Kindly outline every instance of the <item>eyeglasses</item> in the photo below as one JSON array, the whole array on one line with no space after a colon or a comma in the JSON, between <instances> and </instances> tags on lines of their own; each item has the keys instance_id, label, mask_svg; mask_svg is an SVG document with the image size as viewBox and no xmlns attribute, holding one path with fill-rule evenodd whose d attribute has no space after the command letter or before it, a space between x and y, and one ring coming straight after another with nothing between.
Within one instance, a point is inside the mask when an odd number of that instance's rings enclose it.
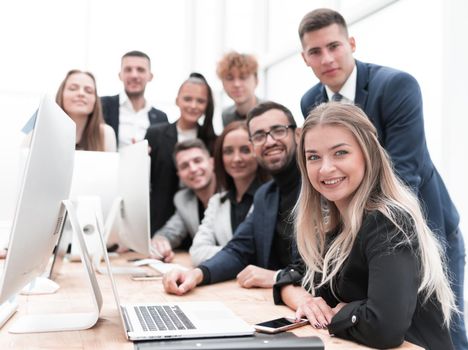
<instances>
[{"instance_id":1,"label":"eyeglasses","mask_svg":"<svg viewBox=\"0 0 468 350\"><path fill-rule=\"evenodd\" d=\"M274 140L278 140L286 137L289 128L293 129L297 126L293 125L276 125L271 127L270 131L267 132L263 131L259 131L253 134L250 138L251 142L256 146L258 146L263 145L266 141L268 135L270 135L273 139Z\"/></svg>"}]
</instances>

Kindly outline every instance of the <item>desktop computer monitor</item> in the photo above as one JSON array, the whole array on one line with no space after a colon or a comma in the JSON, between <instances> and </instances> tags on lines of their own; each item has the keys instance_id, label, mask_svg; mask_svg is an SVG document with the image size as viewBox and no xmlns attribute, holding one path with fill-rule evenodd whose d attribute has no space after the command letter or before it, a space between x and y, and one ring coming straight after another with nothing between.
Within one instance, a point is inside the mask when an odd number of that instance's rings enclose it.
<instances>
[{"instance_id":1,"label":"desktop computer monitor","mask_svg":"<svg viewBox=\"0 0 468 350\"><path fill-rule=\"evenodd\" d=\"M29 153L24 169L9 241L8 252L0 282L0 305L17 294L21 289L35 278L43 273L56 244L62 227L65 213L62 206L62 200L67 199L69 195L72 178L75 147L76 129L74 123L55 102L52 98L47 96L41 99L40 105L35 117L35 123L31 141Z\"/></svg>"},{"instance_id":2,"label":"desktop computer monitor","mask_svg":"<svg viewBox=\"0 0 468 350\"><path fill-rule=\"evenodd\" d=\"M150 255L149 189L150 185L150 160L147 141L144 140L121 149L119 153L93 154L99 152L76 152L75 167L71 193L71 198L77 206L77 214L85 233L85 238L89 253L93 255L100 252L100 244L95 234L97 230L90 225L93 220L96 209L101 212L105 222L104 240L108 243L120 243L126 247L145 255ZM78 245L75 237L73 237L72 250ZM101 203L93 203L93 196L97 196ZM71 254L76 256L80 254Z\"/></svg>"},{"instance_id":3,"label":"desktop computer monitor","mask_svg":"<svg viewBox=\"0 0 468 350\"><path fill-rule=\"evenodd\" d=\"M148 154L148 143L146 139L135 144L126 147L120 150L119 174L118 185L118 192L121 198L119 214L120 218L119 237L119 241L125 246L135 251L148 256L150 255L150 216L149 201L150 179L150 158Z\"/></svg>"},{"instance_id":4,"label":"desktop computer monitor","mask_svg":"<svg viewBox=\"0 0 468 350\"><path fill-rule=\"evenodd\" d=\"M75 154L74 168L70 193L70 199L73 201L78 201L80 197L87 196L96 196L100 198L102 212L104 220L108 216L111 206L117 196L117 192L119 165L119 153L115 152L81 151L76 151Z\"/></svg>"},{"instance_id":5,"label":"desktop computer monitor","mask_svg":"<svg viewBox=\"0 0 468 350\"><path fill-rule=\"evenodd\" d=\"M93 258L93 262L98 272L107 273L99 266L102 256L102 250L95 221L96 217L105 217L105 223L102 234L104 241L108 244L118 243L130 249L146 256L150 256L150 238L149 199L150 177L150 160L147 141L144 140L124 148L118 153L94 155L89 152L76 152L75 164L75 168L83 168L82 170L75 169L73 181L71 198L75 200L77 218L84 233L84 239L89 253ZM56 250L49 276L54 280L59 273L70 243L72 244L69 256L71 260L82 259L77 235L72 235L70 226L62 235ZM132 267L122 267L113 271L119 274L137 274L146 272L140 268ZM99 157L102 162L93 170L99 172L91 182L85 179L90 176L89 172L89 165L95 162ZM105 208L106 204L102 199L103 195L108 198L114 194L115 198L108 210L108 214L101 215L101 205ZM112 190L113 186L109 184L116 184L115 195ZM103 167L103 163L107 163L107 167Z\"/></svg>"},{"instance_id":6,"label":"desktop computer monitor","mask_svg":"<svg viewBox=\"0 0 468 350\"><path fill-rule=\"evenodd\" d=\"M96 214L104 220L108 217L109 213L114 202L118 195L117 190L120 154L116 152L76 151L75 154L74 169L70 194L70 199L75 205L79 222L85 234L84 237L88 250L91 256L100 255L101 251L100 245L97 235L97 230L94 226L94 222ZM61 238L59 250L70 251L69 258L73 261L81 259L80 247L77 236L72 234L72 228L68 219ZM111 229L117 230L115 226ZM71 243L71 249L68 248Z\"/></svg>"}]
</instances>

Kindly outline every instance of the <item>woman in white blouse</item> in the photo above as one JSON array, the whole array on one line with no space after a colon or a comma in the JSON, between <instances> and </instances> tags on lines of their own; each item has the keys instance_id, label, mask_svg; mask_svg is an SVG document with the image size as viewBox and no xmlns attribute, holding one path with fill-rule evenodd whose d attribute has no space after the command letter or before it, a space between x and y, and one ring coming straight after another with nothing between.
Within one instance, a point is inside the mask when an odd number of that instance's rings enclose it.
<instances>
[{"instance_id":1,"label":"woman in white blouse","mask_svg":"<svg viewBox=\"0 0 468 350\"><path fill-rule=\"evenodd\" d=\"M115 134L112 128L104 122L100 100L97 94L96 83L94 76L89 72L78 70L71 70L66 75L59 87L56 97L56 102L70 117L76 123L76 149L90 151L116 151L116 139Z\"/></svg>"},{"instance_id":2,"label":"woman in white blouse","mask_svg":"<svg viewBox=\"0 0 468 350\"><path fill-rule=\"evenodd\" d=\"M222 192L217 193L210 199L202 221L194 238L190 251L193 263L197 265L213 256L231 239L236 228L245 218L252 208L254 194L259 185L268 178L263 168L258 167L252 146L249 140L248 130L244 121L236 121L227 125L222 134L218 137L215 147L214 155L217 183Z\"/></svg>"}]
</instances>

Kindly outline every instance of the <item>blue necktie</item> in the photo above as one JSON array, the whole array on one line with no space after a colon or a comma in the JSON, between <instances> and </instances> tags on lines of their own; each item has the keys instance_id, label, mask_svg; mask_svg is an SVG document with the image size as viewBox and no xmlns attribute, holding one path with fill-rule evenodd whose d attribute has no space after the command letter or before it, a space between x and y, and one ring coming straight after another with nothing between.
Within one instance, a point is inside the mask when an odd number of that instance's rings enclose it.
<instances>
[{"instance_id":1,"label":"blue necktie","mask_svg":"<svg viewBox=\"0 0 468 350\"><path fill-rule=\"evenodd\" d=\"M331 101L332 100L333 101L340 102L343 98L343 96L339 93L335 93L332 97Z\"/></svg>"}]
</instances>

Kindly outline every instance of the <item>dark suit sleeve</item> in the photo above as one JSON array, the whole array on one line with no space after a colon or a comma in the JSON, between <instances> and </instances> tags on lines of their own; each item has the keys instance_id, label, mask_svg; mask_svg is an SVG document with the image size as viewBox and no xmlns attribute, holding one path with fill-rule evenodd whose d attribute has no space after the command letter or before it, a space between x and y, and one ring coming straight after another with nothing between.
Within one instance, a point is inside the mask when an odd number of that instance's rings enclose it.
<instances>
[{"instance_id":1,"label":"dark suit sleeve","mask_svg":"<svg viewBox=\"0 0 468 350\"><path fill-rule=\"evenodd\" d=\"M421 93L418 83L411 75L403 72L399 72L390 76L387 81L381 92L380 114L382 127L382 135L381 135L383 146L388 153L400 178L417 194L421 184L422 178L428 169L423 168L429 163L427 157L427 149L425 137L423 115L423 109ZM369 117L378 118L377 114Z\"/></svg>"},{"instance_id":2,"label":"dark suit sleeve","mask_svg":"<svg viewBox=\"0 0 468 350\"><path fill-rule=\"evenodd\" d=\"M150 191L151 231L152 235L166 223L176 211L173 202L174 196L179 188L179 183L172 155L175 143L177 142L177 133L174 125L170 124L159 124L153 125L148 128L145 136L151 149L150 156L151 160Z\"/></svg>"},{"instance_id":3,"label":"dark suit sleeve","mask_svg":"<svg viewBox=\"0 0 468 350\"><path fill-rule=\"evenodd\" d=\"M418 263L414 252L407 243L394 249L390 247L395 243L389 243L389 237L388 232L394 231L394 226L387 220L380 220L370 219L363 228L366 232L361 243L363 258L367 263L369 268L368 291L368 299L350 302L336 314L328 328L330 333L346 339L357 341L371 347L390 348L399 346L404 340L405 334L410 326L417 302L418 284Z\"/></svg>"},{"instance_id":4,"label":"dark suit sleeve","mask_svg":"<svg viewBox=\"0 0 468 350\"><path fill-rule=\"evenodd\" d=\"M118 95L114 96L104 96L100 98L101 102L103 117L105 122L112 127L115 133L117 142L118 142L119 117L119 108Z\"/></svg>"},{"instance_id":5,"label":"dark suit sleeve","mask_svg":"<svg viewBox=\"0 0 468 350\"><path fill-rule=\"evenodd\" d=\"M160 110L153 107L154 108L151 108L149 112L149 116L150 124L153 125L159 124L162 123L168 123L168 121L167 114L164 112Z\"/></svg>"},{"instance_id":6,"label":"dark suit sleeve","mask_svg":"<svg viewBox=\"0 0 468 350\"><path fill-rule=\"evenodd\" d=\"M109 117L108 118L109 112L110 99L108 96L104 96L100 98L103 117L106 123L108 123Z\"/></svg>"},{"instance_id":7,"label":"dark suit sleeve","mask_svg":"<svg viewBox=\"0 0 468 350\"><path fill-rule=\"evenodd\" d=\"M162 111L161 112L161 116L160 118L162 122L168 123L168 118L166 113Z\"/></svg>"},{"instance_id":8,"label":"dark suit sleeve","mask_svg":"<svg viewBox=\"0 0 468 350\"><path fill-rule=\"evenodd\" d=\"M209 270L210 280L203 282L210 283L215 283L235 278L238 273L244 269L247 265L253 261L256 254L254 234L254 225L256 213L255 204L254 206L254 210L239 226L234 234L233 238L229 241L225 247L210 259L200 265L203 266Z\"/></svg>"},{"instance_id":9,"label":"dark suit sleeve","mask_svg":"<svg viewBox=\"0 0 468 350\"><path fill-rule=\"evenodd\" d=\"M319 90L319 86L314 86L305 93L302 97L300 103L301 111L303 115L304 119L306 119L311 109L314 107L316 98Z\"/></svg>"}]
</instances>

